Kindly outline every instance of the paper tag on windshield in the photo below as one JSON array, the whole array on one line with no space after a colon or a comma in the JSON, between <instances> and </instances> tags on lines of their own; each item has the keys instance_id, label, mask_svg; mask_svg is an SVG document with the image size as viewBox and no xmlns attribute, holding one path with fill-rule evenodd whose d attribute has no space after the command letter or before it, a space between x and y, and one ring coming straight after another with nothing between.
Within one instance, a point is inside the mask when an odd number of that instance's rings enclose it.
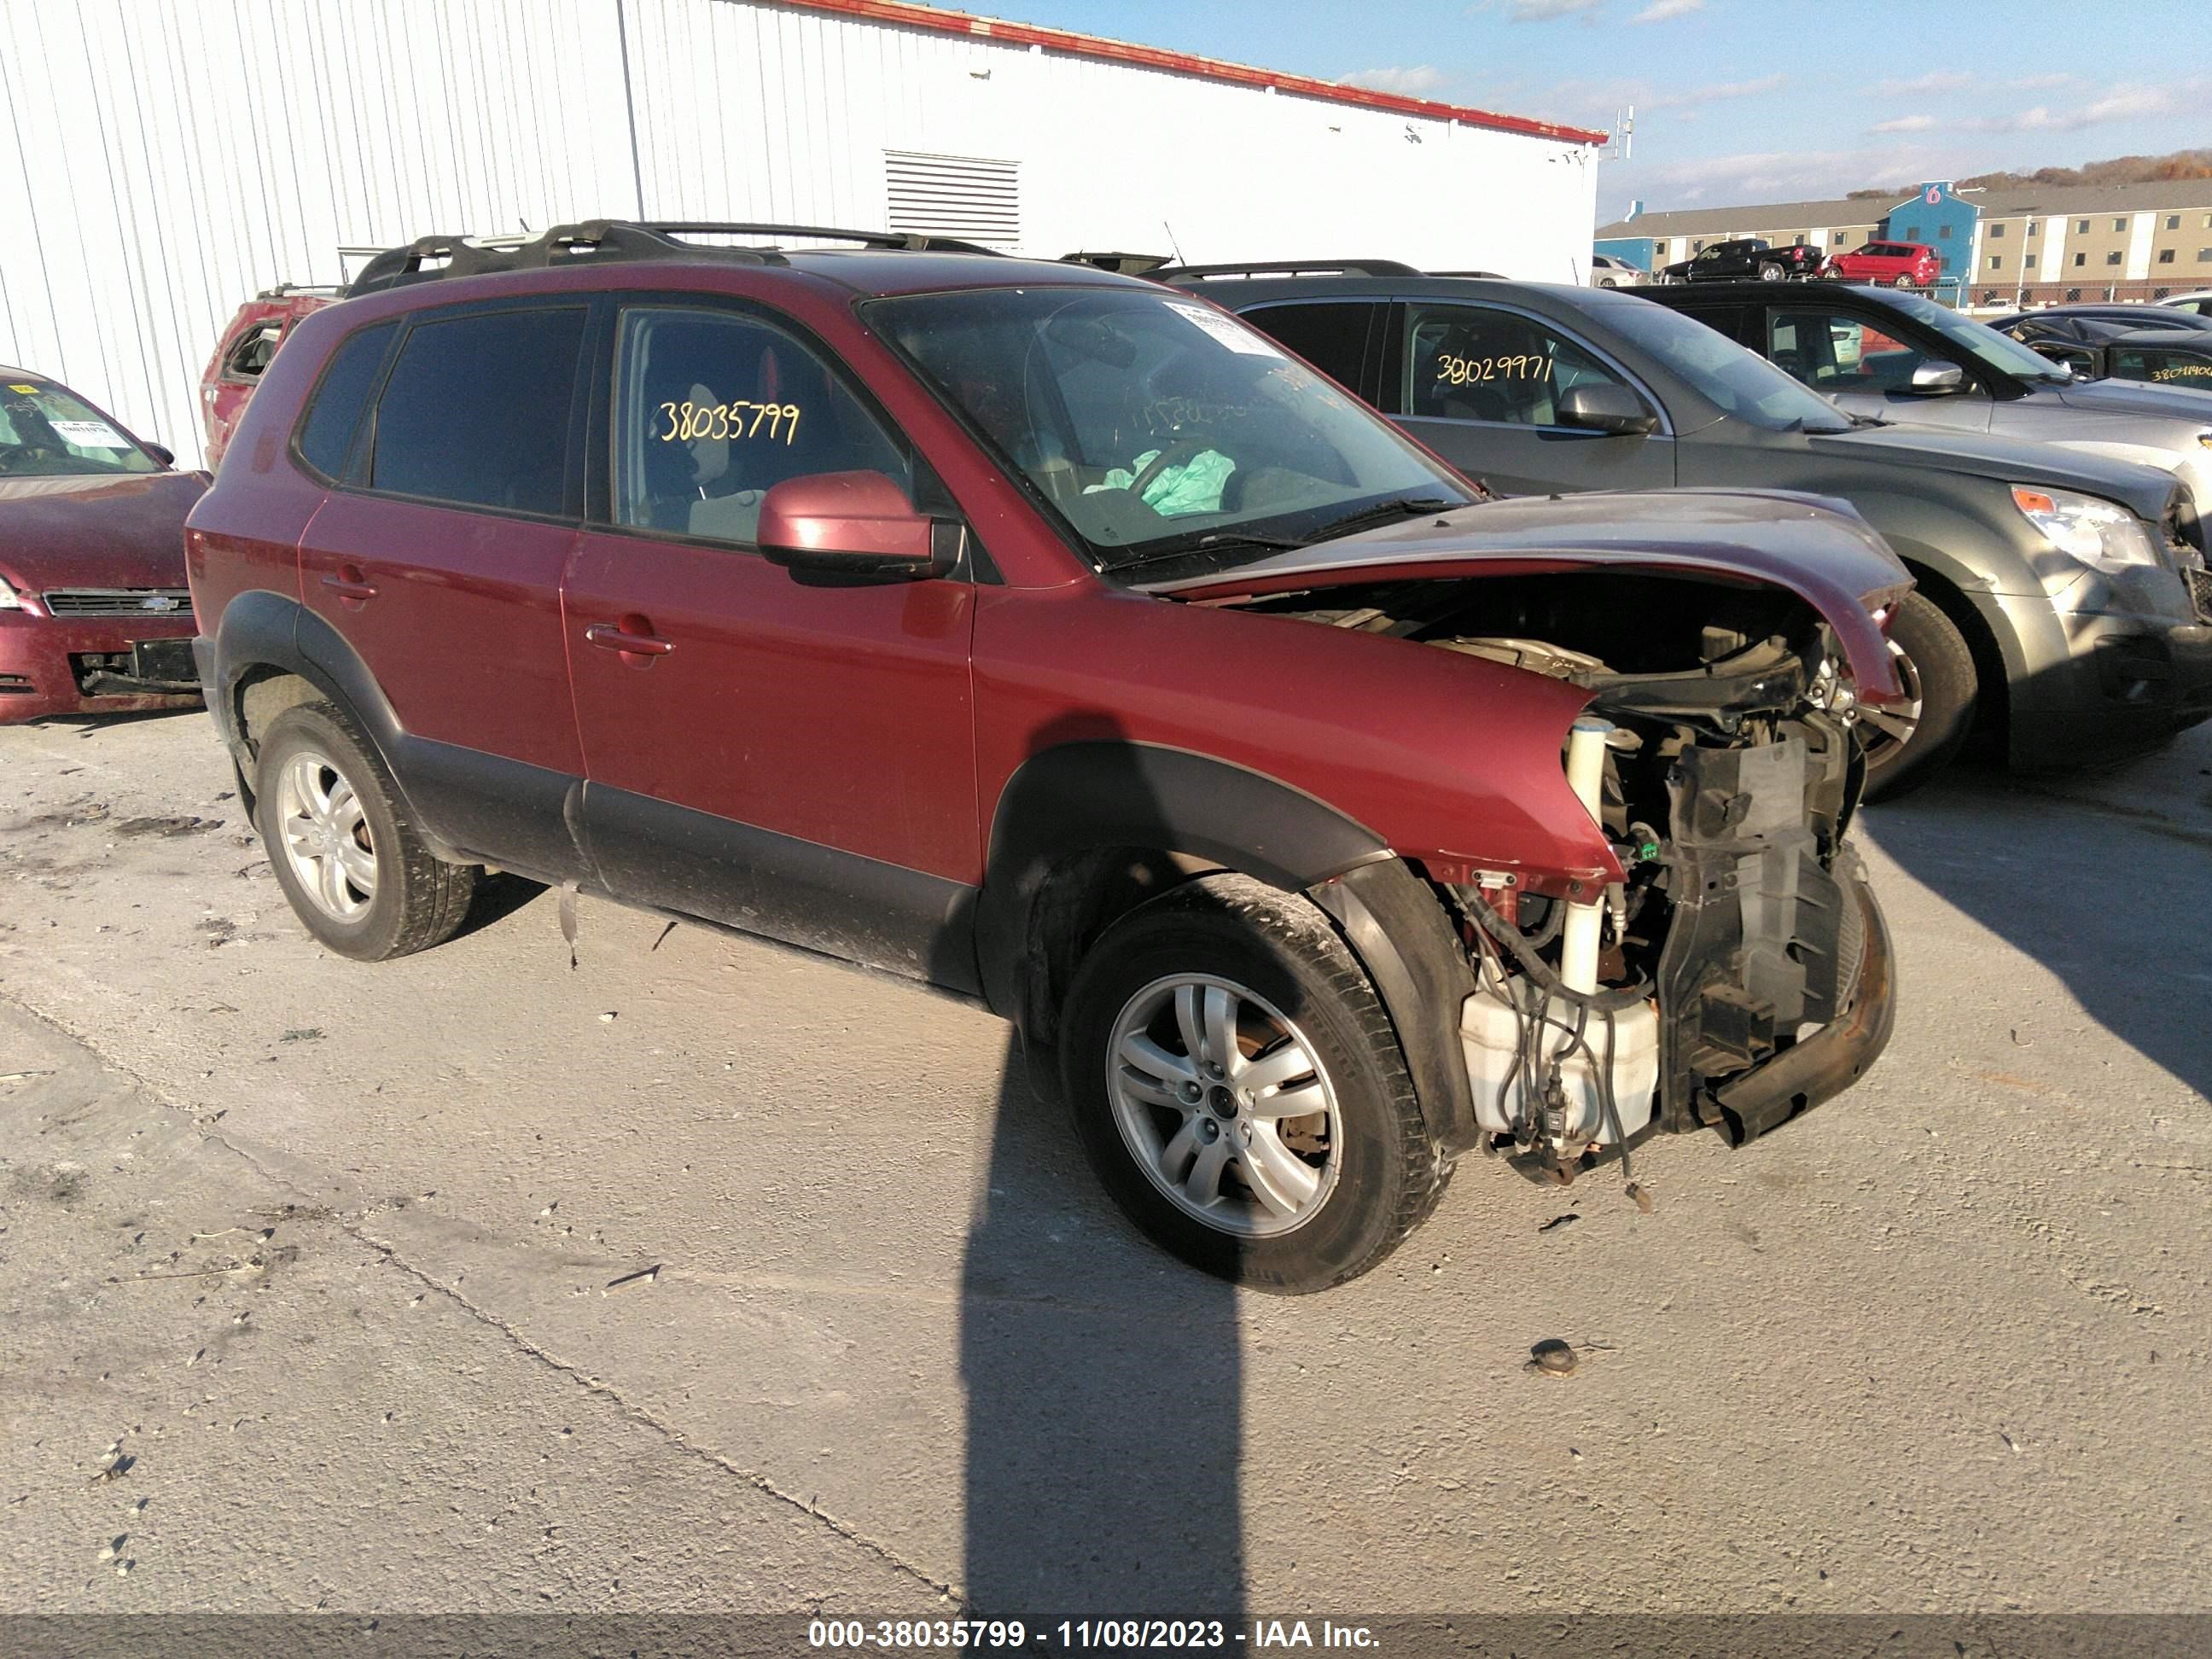
<instances>
[{"instance_id":1,"label":"paper tag on windshield","mask_svg":"<svg viewBox=\"0 0 2212 1659\"><path fill-rule=\"evenodd\" d=\"M58 420L52 422L54 430L68 445L81 448L128 449L131 441L103 422L85 420Z\"/></svg>"},{"instance_id":2,"label":"paper tag on windshield","mask_svg":"<svg viewBox=\"0 0 2212 1659\"><path fill-rule=\"evenodd\" d=\"M1263 337L1231 318L1204 307L1170 301L1169 308L1187 319L1219 343L1239 354L1278 358L1284 355Z\"/></svg>"},{"instance_id":3,"label":"paper tag on windshield","mask_svg":"<svg viewBox=\"0 0 2212 1659\"><path fill-rule=\"evenodd\" d=\"M35 395L37 389L36 386L22 384L11 384L7 387L10 392L20 394L27 394Z\"/></svg>"}]
</instances>

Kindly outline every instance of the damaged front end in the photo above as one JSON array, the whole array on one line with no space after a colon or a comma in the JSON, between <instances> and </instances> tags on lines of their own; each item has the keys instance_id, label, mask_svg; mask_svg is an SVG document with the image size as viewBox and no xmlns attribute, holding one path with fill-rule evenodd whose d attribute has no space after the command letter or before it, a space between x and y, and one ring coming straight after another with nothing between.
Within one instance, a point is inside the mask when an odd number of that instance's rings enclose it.
<instances>
[{"instance_id":1,"label":"damaged front end","mask_svg":"<svg viewBox=\"0 0 2212 1659\"><path fill-rule=\"evenodd\" d=\"M1510 866L1432 863L1427 874L1455 910L1477 979L1461 1011L1460 1032L1477 1121L1493 1147L1517 1147L1559 1180L1650 1131L1718 1126L1737 1143L1763 1133L1845 1089L1873 1063L1889 1036L1894 981L1887 930L1847 832L1863 781L1852 683L1829 627L1808 606L1774 592L1586 574L1370 593L1360 608L1300 612L1309 619L1395 635L1575 684L1591 693L1564 747L1566 777L1613 852L1619 878L1595 883Z\"/></svg>"}]
</instances>

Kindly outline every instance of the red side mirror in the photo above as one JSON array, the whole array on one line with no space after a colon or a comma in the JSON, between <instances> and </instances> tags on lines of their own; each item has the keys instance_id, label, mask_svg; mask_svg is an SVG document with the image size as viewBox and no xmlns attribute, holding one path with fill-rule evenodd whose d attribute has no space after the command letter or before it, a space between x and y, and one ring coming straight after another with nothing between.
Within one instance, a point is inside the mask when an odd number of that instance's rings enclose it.
<instances>
[{"instance_id":1,"label":"red side mirror","mask_svg":"<svg viewBox=\"0 0 2212 1659\"><path fill-rule=\"evenodd\" d=\"M788 479L770 488L762 503L755 537L763 555L774 563L797 569L918 579L945 574L951 562L939 553L936 521L915 509L895 481L878 471L813 474Z\"/></svg>"}]
</instances>

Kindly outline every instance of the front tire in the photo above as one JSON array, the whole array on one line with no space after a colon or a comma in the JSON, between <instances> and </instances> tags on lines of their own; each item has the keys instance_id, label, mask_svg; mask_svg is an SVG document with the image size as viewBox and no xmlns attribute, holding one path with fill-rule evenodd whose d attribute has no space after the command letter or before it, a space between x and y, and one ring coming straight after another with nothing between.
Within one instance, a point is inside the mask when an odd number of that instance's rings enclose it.
<instances>
[{"instance_id":1,"label":"front tire","mask_svg":"<svg viewBox=\"0 0 2212 1659\"><path fill-rule=\"evenodd\" d=\"M480 866L447 864L433 856L407 814L389 773L365 736L336 705L320 702L288 708L271 723L259 744L256 807L257 823L276 878L296 915L313 937L334 953L357 960L380 961L426 949L451 937L464 920L483 872Z\"/></svg>"},{"instance_id":2,"label":"front tire","mask_svg":"<svg viewBox=\"0 0 2212 1659\"><path fill-rule=\"evenodd\" d=\"M1902 713L1866 705L1860 710L1859 728L1868 767L1866 796L1870 800L1893 799L1921 786L1950 761L1972 731L1978 701L1978 680L1970 647L1954 623L1931 599L1916 591L1903 600L1887 630L1890 647L1911 703Z\"/></svg>"},{"instance_id":3,"label":"front tire","mask_svg":"<svg viewBox=\"0 0 2212 1659\"><path fill-rule=\"evenodd\" d=\"M1218 875L1195 881L1135 910L1112 927L1086 957L1071 988L1063 1021L1063 1087L1087 1154L1108 1192L1146 1236L1195 1267L1261 1291L1293 1294L1320 1291L1361 1275L1385 1258L1432 1209L1449 1175L1423 1121L1402 1054L1369 980L1324 915L1308 901L1242 876Z\"/></svg>"}]
</instances>

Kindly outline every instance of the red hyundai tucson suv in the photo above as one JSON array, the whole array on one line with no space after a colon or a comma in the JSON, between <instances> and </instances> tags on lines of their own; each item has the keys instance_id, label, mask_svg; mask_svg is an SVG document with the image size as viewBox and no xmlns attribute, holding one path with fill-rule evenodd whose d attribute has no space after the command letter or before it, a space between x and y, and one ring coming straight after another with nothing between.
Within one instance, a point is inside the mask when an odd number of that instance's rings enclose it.
<instances>
[{"instance_id":1,"label":"red hyundai tucson suv","mask_svg":"<svg viewBox=\"0 0 2212 1659\"><path fill-rule=\"evenodd\" d=\"M1662 1128L1756 1136L1850 1085L1887 1038L1893 986L1886 930L1847 833L1863 775L1853 711L1901 695L1878 623L1910 581L1863 521L1802 497L1710 491L1495 502L1332 383L1206 301L1094 269L848 233L595 222L502 252L434 237L380 258L345 301L301 319L270 367L187 537L207 696L287 896L313 935L343 956L385 959L450 936L485 865L780 939L982 1000L1050 1064L1103 1183L1150 1236L1199 1267L1273 1291L1314 1291L1364 1272L1430 1212L1461 1153L1483 1146L1562 1180Z\"/></svg>"}]
</instances>

